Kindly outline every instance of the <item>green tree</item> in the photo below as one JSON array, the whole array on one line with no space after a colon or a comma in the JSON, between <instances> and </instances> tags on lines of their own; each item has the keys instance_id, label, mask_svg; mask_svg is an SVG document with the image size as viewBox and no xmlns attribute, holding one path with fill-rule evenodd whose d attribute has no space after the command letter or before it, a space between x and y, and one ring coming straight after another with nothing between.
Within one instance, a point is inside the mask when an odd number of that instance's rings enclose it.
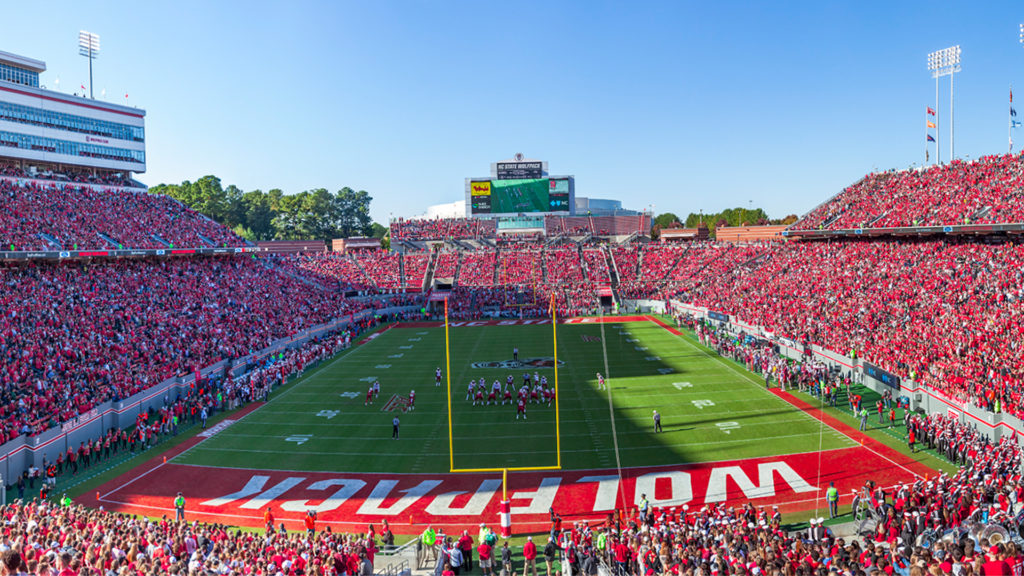
<instances>
[{"instance_id":1,"label":"green tree","mask_svg":"<svg viewBox=\"0 0 1024 576\"><path fill-rule=\"evenodd\" d=\"M655 217L653 221L653 226L657 227L660 229L671 227L672 224L681 222L680 218L675 214L670 212L666 212Z\"/></svg>"}]
</instances>

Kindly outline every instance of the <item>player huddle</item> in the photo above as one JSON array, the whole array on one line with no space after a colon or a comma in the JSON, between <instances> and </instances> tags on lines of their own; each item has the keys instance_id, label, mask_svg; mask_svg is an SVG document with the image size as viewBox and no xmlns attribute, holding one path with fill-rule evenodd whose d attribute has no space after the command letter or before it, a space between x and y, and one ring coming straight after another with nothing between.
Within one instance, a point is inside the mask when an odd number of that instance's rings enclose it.
<instances>
[{"instance_id":1,"label":"player huddle","mask_svg":"<svg viewBox=\"0 0 1024 576\"><path fill-rule=\"evenodd\" d=\"M502 405L516 405L516 419L522 418L527 419L526 406L531 403L552 405L555 399L555 388L549 385L546 377L535 371L533 375L524 371L522 385L517 389L515 385L515 379L513 375L508 375L503 388L499 380L494 380L489 389L485 378L470 381L467 388L466 402L471 401L473 406L498 405L499 400Z\"/></svg>"}]
</instances>

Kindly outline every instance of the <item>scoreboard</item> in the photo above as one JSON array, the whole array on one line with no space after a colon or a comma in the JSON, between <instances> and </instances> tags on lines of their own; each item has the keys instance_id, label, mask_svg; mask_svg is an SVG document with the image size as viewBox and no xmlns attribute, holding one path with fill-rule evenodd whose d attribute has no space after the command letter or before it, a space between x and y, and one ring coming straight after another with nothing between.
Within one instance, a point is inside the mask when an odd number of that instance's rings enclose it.
<instances>
[{"instance_id":1,"label":"scoreboard","mask_svg":"<svg viewBox=\"0 0 1024 576\"><path fill-rule=\"evenodd\" d=\"M571 177L480 180L469 180L469 206L471 215L538 213L558 213L567 214L572 211L573 184Z\"/></svg>"},{"instance_id":2,"label":"scoreboard","mask_svg":"<svg viewBox=\"0 0 1024 576\"><path fill-rule=\"evenodd\" d=\"M575 179L572 175L560 176L549 174L547 161L526 158L523 154L516 154L511 159L490 163L490 176L465 178L466 216L512 216L520 214L542 214L551 213L563 215L575 215Z\"/></svg>"}]
</instances>

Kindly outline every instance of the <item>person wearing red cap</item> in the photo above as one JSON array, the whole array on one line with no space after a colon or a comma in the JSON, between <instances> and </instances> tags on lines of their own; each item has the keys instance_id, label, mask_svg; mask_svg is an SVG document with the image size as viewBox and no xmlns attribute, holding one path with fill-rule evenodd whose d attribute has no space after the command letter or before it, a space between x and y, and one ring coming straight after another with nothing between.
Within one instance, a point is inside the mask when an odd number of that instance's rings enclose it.
<instances>
[{"instance_id":1,"label":"person wearing red cap","mask_svg":"<svg viewBox=\"0 0 1024 576\"><path fill-rule=\"evenodd\" d=\"M1010 565L1003 558L1003 549L1001 543L991 547L988 551L985 562L982 567L982 576L1012 576L1012 571Z\"/></svg>"}]
</instances>

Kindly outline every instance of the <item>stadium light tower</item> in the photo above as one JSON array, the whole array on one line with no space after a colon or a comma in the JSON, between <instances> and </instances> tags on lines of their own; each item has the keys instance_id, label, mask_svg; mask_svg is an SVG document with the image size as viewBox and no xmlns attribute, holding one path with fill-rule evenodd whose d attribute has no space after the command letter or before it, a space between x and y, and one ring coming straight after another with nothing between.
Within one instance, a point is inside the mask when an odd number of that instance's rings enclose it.
<instances>
[{"instance_id":1,"label":"stadium light tower","mask_svg":"<svg viewBox=\"0 0 1024 576\"><path fill-rule=\"evenodd\" d=\"M89 62L89 84L90 98L94 100L93 93L93 79L92 64L93 60L97 58L100 50L100 40L98 35L85 31L80 31L79 36L79 54L88 58Z\"/></svg>"},{"instance_id":2,"label":"stadium light tower","mask_svg":"<svg viewBox=\"0 0 1024 576\"><path fill-rule=\"evenodd\" d=\"M936 125L938 120L938 88L939 78L946 75L950 76L950 159L955 158L954 147L954 108L953 75L961 70L960 63L961 49L958 45L928 54L928 68L936 82ZM941 163L938 152L939 146L938 140L936 144L937 152L937 162Z\"/></svg>"}]
</instances>

